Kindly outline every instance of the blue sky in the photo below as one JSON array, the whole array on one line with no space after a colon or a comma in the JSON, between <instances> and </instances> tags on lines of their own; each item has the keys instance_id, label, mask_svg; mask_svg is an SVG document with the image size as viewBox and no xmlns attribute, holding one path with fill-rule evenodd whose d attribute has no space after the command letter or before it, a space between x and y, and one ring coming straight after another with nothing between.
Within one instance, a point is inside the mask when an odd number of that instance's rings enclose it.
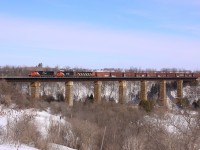
<instances>
[{"instance_id":1,"label":"blue sky","mask_svg":"<svg viewBox=\"0 0 200 150\"><path fill-rule=\"evenodd\" d=\"M34 66L41 62L46 66L53 66L66 67L64 66L89 68L93 69L108 68L112 67L117 68L128 68L133 67L145 69L150 68L154 69L169 68L182 68L194 70L200 70L199 60L200 56L200 1L198 0L142 0L16 0L2 1L0 3L0 49L1 53L0 58L0 66L8 65L21 66Z\"/></svg>"}]
</instances>

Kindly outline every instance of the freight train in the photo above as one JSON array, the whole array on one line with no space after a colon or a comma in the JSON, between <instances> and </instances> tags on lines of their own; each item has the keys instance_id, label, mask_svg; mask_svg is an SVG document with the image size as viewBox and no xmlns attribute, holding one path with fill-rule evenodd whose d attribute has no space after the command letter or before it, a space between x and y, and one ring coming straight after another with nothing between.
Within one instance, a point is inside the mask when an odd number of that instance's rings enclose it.
<instances>
[{"instance_id":1,"label":"freight train","mask_svg":"<svg viewBox=\"0 0 200 150\"><path fill-rule=\"evenodd\" d=\"M186 72L88 72L64 71L60 71L56 72L52 71L33 71L28 75L31 77L105 77L103 78L108 77L170 77L200 77L200 73Z\"/></svg>"}]
</instances>

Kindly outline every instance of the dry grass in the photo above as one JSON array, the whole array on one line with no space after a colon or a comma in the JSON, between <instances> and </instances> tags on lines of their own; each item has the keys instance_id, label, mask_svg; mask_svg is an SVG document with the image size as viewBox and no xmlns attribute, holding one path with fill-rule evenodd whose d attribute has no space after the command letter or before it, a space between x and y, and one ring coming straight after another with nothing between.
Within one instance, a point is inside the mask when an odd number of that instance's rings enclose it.
<instances>
[{"instance_id":1,"label":"dry grass","mask_svg":"<svg viewBox=\"0 0 200 150\"><path fill-rule=\"evenodd\" d=\"M53 114L59 114L63 118L65 117L67 121L71 123L71 127L67 124L51 121L48 130L47 137L43 137L38 130L38 128L34 121L35 116L24 114L20 117L14 118L16 116L11 116L8 119L7 129L1 128L0 126L0 134L1 142L6 142L10 141L14 143L22 143L30 145L33 145L38 148L44 150L48 149L48 143L54 143L63 145L82 150L99 150L101 147L105 150L150 150L154 149L165 150L173 150L177 149L186 150L190 149L195 150L200 149L199 144L200 140L199 136L200 132L200 118L198 115L192 116L186 113L181 115L189 125L188 127L184 129L176 124L173 119L169 124L179 131L178 133L169 133L166 129L159 121L165 117L166 109L156 109L152 112L147 114L146 112L140 109L135 109L125 105L121 105L109 102L98 105L89 103L82 103L74 102L74 107L68 107L65 102L55 102L33 101L26 95L21 94L21 93L4 81L0 83L0 102L6 106L8 106L15 103L19 109L33 107L42 110L49 108ZM154 118L154 123L146 119L145 116L151 116L152 114Z\"/></svg>"},{"instance_id":2,"label":"dry grass","mask_svg":"<svg viewBox=\"0 0 200 150\"><path fill-rule=\"evenodd\" d=\"M72 148L76 148L77 146L77 140L72 132L70 128L71 128L69 124L64 124L60 121L55 121L51 120L50 123L50 127L49 125L47 139L48 143L54 143L56 144L68 146Z\"/></svg>"},{"instance_id":3,"label":"dry grass","mask_svg":"<svg viewBox=\"0 0 200 150\"><path fill-rule=\"evenodd\" d=\"M50 125L48 129L47 137L43 137L38 130L38 128L34 121L35 116L24 114L20 117L8 119L7 131L0 127L0 137L6 141L11 141L14 143L23 143L29 145L31 145L44 150L48 149L48 143L54 143L82 150L99 150L102 144L103 149L110 150L145 150L160 149L171 150L178 149L185 150L190 149L195 150L200 148L198 144L200 140L199 136L200 122L200 116L190 116L190 114L182 114L182 116L189 125L189 127L184 130L173 121L172 119L169 125L174 126L180 133L169 133L160 121L165 117L166 110L162 109L158 109L152 113L148 114L144 111L126 106L110 103L104 103L100 105L77 103L76 102L74 107L70 108L62 103L57 103L57 107L52 107L51 109L59 109L61 116L65 116L72 126L63 123L59 121L50 121ZM143 118L147 115L154 118L154 123ZM58 113L58 110L55 112Z\"/></svg>"},{"instance_id":4,"label":"dry grass","mask_svg":"<svg viewBox=\"0 0 200 150\"><path fill-rule=\"evenodd\" d=\"M47 143L45 143L45 141L38 130L38 128L34 120L35 116L32 114L23 113L21 116L8 116L8 120L5 134L4 135L5 142L10 143L17 144L21 143L37 147L43 149L44 149L47 147Z\"/></svg>"}]
</instances>

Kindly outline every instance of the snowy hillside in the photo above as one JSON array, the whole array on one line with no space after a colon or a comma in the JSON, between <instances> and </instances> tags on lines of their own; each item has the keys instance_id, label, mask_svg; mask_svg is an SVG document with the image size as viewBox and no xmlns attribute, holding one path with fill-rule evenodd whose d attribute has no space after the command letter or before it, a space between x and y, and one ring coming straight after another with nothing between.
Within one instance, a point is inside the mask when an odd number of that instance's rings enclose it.
<instances>
[{"instance_id":1,"label":"snowy hillside","mask_svg":"<svg viewBox=\"0 0 200 150\"><path fill-rule=\"evenodd\" d=\"M0 150L17 150L15 149L22 150L38 150L33 146L29 146L22 143L20 145L18 142L14 141L8 136L13 133L9 133L12 128L12 123L15 122L19 122L24 118L30 121L30 122L35 124L40 134L45 138L50 135L48 135L48 131L53 123L54 124L58 124L59 126L66 125L67 125L70 130L70 124L63 119L60 115L53 115L51 114L47 111L40 111L35 109L15 110L11 108L3 108L1 105L0 110L0 129L1 133L0 138L1 145L0 146ZM68 147L57 144L52 143L48 143L48 149L51 150L73 150ZM72 132L69 130L66 138L70 138L70 136L73 136Z\"/></svg>"},{"instance_id":2,"label":"snowy hillside","mask_svg":"<svg viewBox=\"0 0 200 150\"><path fill-rule=\"evenodd\" d=\"M17 145L11 144L3 144L1 145L0 146L0 150L39 150L39 149L29 146L23 144L19 145L21 144ZM74 149L64 146L56 144L49 144L48 150L74 150Z\"/></svg>"},{"instance_id":3,"label":"snowy hillside","mask_svg":"<svg viewBox=\"0 0 200 150\"><path fill-rule=\"evenodd\" d=\"M1 145L0 146L0 150L40 150L26 145L15 145L7 144L3 144Z\"/></svg>"}]
</instances>

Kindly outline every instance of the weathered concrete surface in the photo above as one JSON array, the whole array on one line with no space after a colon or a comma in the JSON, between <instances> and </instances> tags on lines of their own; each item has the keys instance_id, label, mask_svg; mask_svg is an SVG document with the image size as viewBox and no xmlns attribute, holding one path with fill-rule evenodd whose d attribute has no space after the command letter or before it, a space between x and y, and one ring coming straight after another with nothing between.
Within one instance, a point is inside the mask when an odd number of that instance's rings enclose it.
<instances>
[{"instance_id":1,"label":"weathered concrete surface","mask_svg":"<svg viewBox=\"0 0 200 150\"><path fill-rule=\"evenodd\" d=\"M121 104L125 104L127 100L127 95L126 94L127 88L126 81L122 80L124 81L119 81L119 103Z\"/></svg>"},{"instance_id":2,"label":"weathered concrete surface","mask_svg":"<svg viewBox=\"0 0 200 150\"><path fill-rule=\"evenodd\" d=\"M147 100L147 81L146 80L142 80L140 83L140 100Z\"/></svg>"},{"instance_id":3,"label":"weathered concrete surface","mask_svg":"<svg viewBox=\"0 0 200 150\"><path fill-rule=\"evenodd\" d=\"M69 82L65 82L65 99L66 103L70 106L73 106L73 81L67 81Z\"/></svg>"},{"instance_id":4,"label":"weathered concrete surface","mask_svg":"<svg viewBox=\"0 0 200 150\"><path fill-rule=\"evenodd\" d=\"M102 81L95 81L94 84L94 102L96 103L100 103L101 101L101 93Z\"/></svg>"},{"instance_id":5,"label":"weathered concrete surface","mask_svg":"<svg viewBox=\"0 0 200 150\"><path fill-rule=\"evenodd\" d=\"M161 82L160 80L160 92L159 105L162 106L166 106L167 99L166 92L166 80L162 80Z\"/></svg>"},{"instance_id":6,"label":"weathered concrete surface","mask_svg":"<svg viewBox=\"0 0 200 150\"><path fill-rule=\"evenodd\" d=\"M40 84L41 86L40 82L31 82L31 97L34 99L38 99L40 96Z\"/></svg>"},{"instance_id":7,"label":"weathered concrete surface","mask_svg":"<svg viewBox=\"0 0 200 150\"><path fill-rule=\"evenodd\" d=\"M183 80L177 80L177 97L176 100L178 104L183 97Z\"/></svg>"}]
</instances>

